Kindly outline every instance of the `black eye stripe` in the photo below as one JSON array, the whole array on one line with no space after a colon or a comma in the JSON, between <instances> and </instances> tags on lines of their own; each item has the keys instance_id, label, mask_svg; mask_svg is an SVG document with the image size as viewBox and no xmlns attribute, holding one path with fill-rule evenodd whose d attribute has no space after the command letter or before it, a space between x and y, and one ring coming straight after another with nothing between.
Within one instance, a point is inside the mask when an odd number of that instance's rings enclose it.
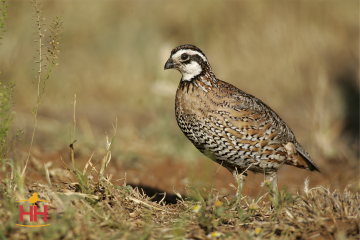
<instances>
[{"instance_id":1,"label":"black eye stripe","mask_svg":"<svg viewBox=\"0 0 360 240\"><path fill-rule=\"evenodd\" d=\"M198 55L197 54L193 55L189 55L185 53L181 55L181 59L183 55L186 54L187 56L187 58L186 59L182 59L182 64L189 64L192 62L190 61L195 61L199 63L202 63L203 62L202 58Z\"/></svg>"},{"instance_id":2,"label":"black eye stripe","mask_svg":"<svg viewBox=\"0 0 360 240\"><path fill-rule=\"evenodd\" d=\"M186 60L188 58L188 54L184 53L181 55L181 59L184 60Z\"/></svg>"}]
</instances>

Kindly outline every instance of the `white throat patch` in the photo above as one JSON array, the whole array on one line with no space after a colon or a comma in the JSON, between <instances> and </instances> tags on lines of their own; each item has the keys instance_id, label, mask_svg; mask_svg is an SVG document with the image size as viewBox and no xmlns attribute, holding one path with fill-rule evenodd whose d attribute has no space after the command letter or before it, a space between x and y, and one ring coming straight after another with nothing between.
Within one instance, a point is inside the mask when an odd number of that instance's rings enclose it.
<instances>
[{"instance_id":1,"label":"white throat patch","mask_svg":"<svg viewBox=\"0 0 360 240\"><path fill-rule=\"evenodd\" d=\"M189 64L184 65L186 66L182 66L182 81L189 81L194 77L198 75L202 72L202 68L201 67L197 62L193 61Z\"/></svg>"}]
</instances>

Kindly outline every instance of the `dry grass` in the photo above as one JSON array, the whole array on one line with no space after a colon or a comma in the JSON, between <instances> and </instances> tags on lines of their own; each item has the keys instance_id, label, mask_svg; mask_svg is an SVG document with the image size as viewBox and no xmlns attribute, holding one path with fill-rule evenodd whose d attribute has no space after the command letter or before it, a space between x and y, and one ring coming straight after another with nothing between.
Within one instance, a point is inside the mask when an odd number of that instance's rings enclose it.
<instances>
[{"instance_id":1,"label":"dry grass","mask_svg":"<svg viewBox=\"0 0 360 240\"><path fill-rule=\"evenodd\" d=\"M9 198L2 189L0 204L1 226L2 238L19 239L136 239L204 239L216 236L221 239L275 239L359 239L359 231L360 195L349 191L345 189L342 193L321 187L307 189L305 194L293 196L285 191L281 193L278 207L270 209L269 204L262 200L263 196L256 200L249 197L243 197L241 202L235 200L231 201L215 192L209 193L207 200L200 202L179 199L177 204L168 204L164 201L154 202L138 188L133 188L127 185L117 186L106 181L89 183L88 193L80 193L79 183L53 184L52 189L49 185L35 184L28 186L23 194L15 193L16 200L28 198L35 192L39 193L39 198L51 201L48 213L50 226L39 228L28 228L13 226L19 216L18 209L14 207L14 198ZM39 207L44 205L38 202Z\"/></svg>"}]
</instances>

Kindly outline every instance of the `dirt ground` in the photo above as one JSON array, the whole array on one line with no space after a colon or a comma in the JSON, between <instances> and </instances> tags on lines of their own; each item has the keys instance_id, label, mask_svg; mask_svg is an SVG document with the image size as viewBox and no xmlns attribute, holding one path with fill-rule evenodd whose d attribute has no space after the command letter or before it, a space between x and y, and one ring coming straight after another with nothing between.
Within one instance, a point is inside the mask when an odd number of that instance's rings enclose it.
<instances>
[{"instance_id":1,"label":"dirt ground","mask_svg":"<svg viewBox=\"0 0 360 240\"><path fill-rule=\"evenodd\" d=\"M170 159L159 162L147 162L139 160L132 164L120 162L114 155L105 173L112 176L111 182L116 185L128 184L134 187L138 187L144 191L148 196L153 197L153 201L158 201L162 199L165 191L166 195L165 200L168 203L176 203L176 197L174 190L178 192L184 197L196 197L197 194L193 191L191 187L197 188L204 197L209 190L215 173L214 188L219 191L220 195L225 196L229 195L231 197L235 195L235 189L230 184L237 186L231 173L226 169L208 159L201 158L199 152L199 159L194 163L181 162ZM359 174L358 167L340 161L319 159L318 163L321 173L308 171L289 166L283 166L279 171L279 180L278 184L280 191L285 185L290 193L303 192L304 182L308 176L310 179L310 187L321 186L328 187L333 190L338 189L342 191L346 188L355 191L359 191ZM75 181L65 169L61 159L70 167L71 163L69 156L69 150L65 149L59 152L48 154L43 153L36 147L34 153L30 160L30 166L28 169L28 183L40 182L46 182L44 168L44 164L48 164L50 173L53 177L51 180L63 182ZM261 184L264 178L262 174L254 174L249 172L242 194L256 197L262 189ZM89 157L78 152L75 156L77 167L79 169L83 169L88 161ZM100 168L100 161L92 160L98 170ZM96 172L92 172L92 177L97 178Z\"/></svg>"}]
</instances>

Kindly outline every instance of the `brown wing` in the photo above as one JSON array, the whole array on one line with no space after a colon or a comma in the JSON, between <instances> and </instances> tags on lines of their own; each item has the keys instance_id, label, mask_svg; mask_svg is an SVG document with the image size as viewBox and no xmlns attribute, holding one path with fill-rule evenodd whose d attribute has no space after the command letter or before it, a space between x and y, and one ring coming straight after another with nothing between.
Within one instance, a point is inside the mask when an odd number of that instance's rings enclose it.
<instances>
[{"instance_id":1,"label":"brown wing","mask_svg":"<svg viewBox=\"0 0 360 240\"><path fill-rule=\"evenodd\" d=\"M285 164L291 165L311 171L320 171L310 156L300 144L296 140L295 136L289 127L273 110L259 99L251 95L246 93L232 85L218 79L218 86L227 97L227 102L229 102L229 106L232 110L232 115L237 116L236 111L241 112L242 118L249 121L237 121L236 124L240 127L247 129L249 134L255 134L259 139L261 146L272 145L270 149L277 149L281 150L281 147L284 146L288 156L285 161ZM268 131L272 131L269 135Z\"/></svg>"}]
</instances>

